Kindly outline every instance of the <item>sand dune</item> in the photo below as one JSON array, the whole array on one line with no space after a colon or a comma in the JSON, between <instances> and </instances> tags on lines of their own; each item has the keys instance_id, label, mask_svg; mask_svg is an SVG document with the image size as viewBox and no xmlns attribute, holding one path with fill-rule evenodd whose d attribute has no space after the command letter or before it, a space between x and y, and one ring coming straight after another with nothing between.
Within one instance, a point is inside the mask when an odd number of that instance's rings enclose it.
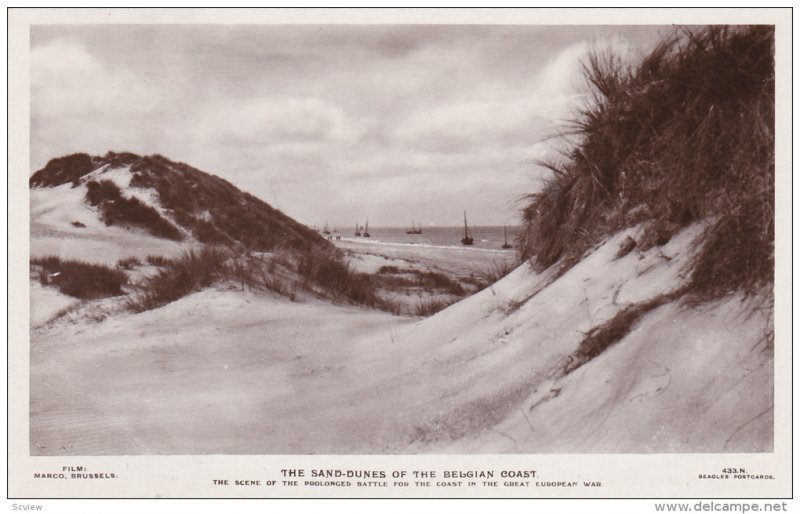
<instances>
[{"instance_id":1,"label":"sand dune","mask_svg":"<svg viewBox=\"0 0 800 514\"><path fill-rule=\"evenodd\" d=\"M423 321L308 299L299 303L265 294L220 287L199 292L150 312L114 314L99 322L58 320L32 332L31 373L31 451L35 455L365 453L641 452L768 451L772 448L772 353L761 339L770 314L734 298L695 310L671 303L652 311L624 338L587 364L567 373L564 368L587 331L613 317L624 306L668 292L679 285L697 227L693 227L662 248L615 258L619 244L632 230L615 236L563 276L536 273L525 264L496 284Z\"/></svg>"}]
</instances>

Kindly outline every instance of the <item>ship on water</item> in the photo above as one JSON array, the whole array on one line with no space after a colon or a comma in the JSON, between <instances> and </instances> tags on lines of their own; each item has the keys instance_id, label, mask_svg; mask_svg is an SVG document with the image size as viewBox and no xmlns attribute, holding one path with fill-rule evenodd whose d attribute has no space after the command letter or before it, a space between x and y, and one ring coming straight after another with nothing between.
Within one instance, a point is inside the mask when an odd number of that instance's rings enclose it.
<instances>
[{"instance_id":1,"label":"ship on water","mask_svg":"<svg viewBox=\"0 0 800 514\"><path fill-rule=\"evenodd\" d=\"M460 242L464 245L472 245L474 241L473 237L470 234L467 222L466 214L464 210L464 234Z\"/></svg>"}]
</instances>

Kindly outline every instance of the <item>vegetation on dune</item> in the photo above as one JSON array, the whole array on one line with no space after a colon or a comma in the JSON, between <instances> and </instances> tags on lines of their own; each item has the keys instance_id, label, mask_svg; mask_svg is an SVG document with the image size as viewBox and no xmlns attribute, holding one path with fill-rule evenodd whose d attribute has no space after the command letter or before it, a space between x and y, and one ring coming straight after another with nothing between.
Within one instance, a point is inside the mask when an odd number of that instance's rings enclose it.
<instances>
[{"instance_id":1,"label":"vegetation on dune","mask_svg":"<svg viewBox=\"0 0 800 514\"><path fill-rule=\"evenodd\" d=\"M131 298L129 304L132 311L139 312L156 308L176 300L190 293L211 285L215 282L229 276L226 266L229 256L227 252L221 249L212 247L205 247L198 251L189 251L179 258L163 261L163 268L154 276L149 279L143 291Z\"/></svg>"},{"instance_id":2,"label":"vegetation on dune","mask_svg":"<svg viewBox=\"0 0 800 514\"><path fill-rule=\"evenodd\" d=\"M91 156L84 153L77 153L50 160L45 167L32 175L29 180L30 187L49 187L56 186L71 182L75 182L85 175L94 170L96 165Z\"/></svg>"},{"instance_id":3,"label":"vegetation on dune","mask_svg":"<svg viewBox=\"0 0 800 514\"><path fill-rule=\"evenodd\" d=\"M250 194L241 191L225 180L159 155L141 156L127 152L110 152L101 157L78 154L50 161L45 168L36 172L30 182L32 187L58 186L69 182L86 185L86 202L97 209L106 224L140 228L158 237L181 241L187 232L204 245L202 249L190 251L179 258L170 259L159 256L147 256L146 264L160 268L156 274L137 286L140 290L131 296L128 306L136 312L159 307L212 284L226 281L253 289L270 291L295 300L299 291L341 302L398 313L401 309L383 294L375 276L357 272L350 268L344 255L317 233ZM123 191L113 181L102 178L105 171L129 166L131 175L130 188L152 190L158 197L162 212ZM461 286L444 275L418 272L408 279L410 287L444 290L454 294L464 294ZM117 262L120 269L131 269L142 264L138 259L127 258ZM97 175L85 176L97 169Z\"/></svg>"},{"instance_id":4,"label":"vegetation on dune","mask_svg":"<svg viewBox=\"0 0 800 514\"><path fill-rule=\"evenodd\" d=\"M91 181L87 182L87 186L86 201L91 205L96 206L100 206L107 202L113 202L121 198L121 192L118 186L113 182L109 180L100 180L98 181Z\"/></svg>"},{"instance_id":5,"label":"vegetation on dune","mask_svg":"<svg viewBox=\"0 0 800 514\"><path fill-rule=\"evenodd\" d=\"M130 308L135 311L147 310L167 304L192 292L222 281L240 282L242 286L271 291L294 299L298 290L303 289L315 295L349 303L392 310L392 306L377 295L376 288L367 275L350 270L342 254L318 234L253 196L240 190L225 180L157 155L143 157L127 152L109 153L102 157L77 154L53 160L31 177L31 187L49 187L69 183L86 185L86 202L99 210L102 219L106 224L141 228L154 236L180 241L185 236L179 226L194 235L203 245L202 249L190 251L176 259L148 255L147 263L160 268L157 274L140 285L141 290L130 298ZM102 179L103 168L114 169L130 166L130 187L151 189L158 195L161 206L175 224L154 208L133 196L128 197L113 181ZM118 262L119 268L130 269L141 264L138 259L128 258ZM107 293L78 292L85 298L120 293L119 289L110 286ZM125 274L118 270L110 270L124 284ZM101 170L97 177L85 177L94 170ZM100 287L89 284L90 290Z\"/></svg>"},{"instance_id":6,"label":"vegetation on dune","mask_svg":"<svg viewBox=\"0 0 800 514\"><path fill-rule=\"evenodd\" d=\"M49 257L31 259L31 265L39 280L42 285L56 285L63 294L82 299L92 299L119 295L123 294L122 287L127 284L127 278L124 272L101 265L73 260L62 260L54 255Z\"/></svg>"},{"instance_id":7,"label":"vegetation on dune","mask_svg":"<svg viewBox=\"0 0 800 514\"><path fill-rule=\"evenodd\" d=\"M152 188L158 193L162 206L169 210L177 223L191 231L200 242L215 245L239 245L254 251L271 251L278 247L305 250L312 248L328 247L328 243L319 234L294 220L254 196L242 191L223 179L203 172L182 163L177 163L158 155L141 157L131 165L131 187Z\"/></svg>"},{"instance_id":8,"label":"vegetation on dune","mask_svg":"<svg viewBox=\"0 0 800 514\"><path fill-rule=\"evenodd\" d=\"M483 288L490 287L514 270L516 266L509 262L501 262L493 261L492 264L477 273L475 277L473 277L476 284L479 288Z\"/></svg>"},{"instance_id":9,"label":"vegetation on dune","mask_svg":"<svg viewBox=\"0 0 800 514\"><path fill-rule=\"evenodd\" d=\"M228 281L251 289L269 291L295 300L298 291L302 290L338 301L375 308L391 310L391 306L377 295L375 286L368 275L353 272L338 252L323 253L317 252L298 253L286 251L265 255L242 253L232 248L206 245L200 249L189 251L175 259L150 256L147 260L149 264L159 266L159 271L144 283L140 292L132 297L129 306L134 311L139 312L159 307L216 283Z\"/></svg>"},{"instance_id":10,"label":"vegetation on dune","mask_svg":"<svg viewBox=\"0 0 800 514\"><path fill-rule=\"evenodd\" d=\"M135 256L132 256L121 259L117 262L117 267L127 270L131 270L137 266L141 265L141 261Z\"/></svg>"},{"instance_id":11,"label":"vegetation on dune","mask_svg":"<svg viewBox=\"0 0 800 514\"><path fill-rule=\"evenodd\" d=\"M118 225L140 227L154 236L178 241L183 239L183 235L179 229L166 219L154 208L142 202L136 197L127 198L123 196L120 189L114 182L108 180L88 181L86 198L89 203L100 208L103 221L108 225Z\"/></svg>"},{"instance_id":12,"label":"vegetation on dune","mask_svg":"<svg viewBox=\"0 0 800 514\"><path fill-rule=\"evenodd\" d=\"M423 271L415 269L401 269L395 266L382 266L374 278L379 286L392 289L411 288L420 288L426 290L430 290L456 296L464 296L466 292L460 283L446 275L435 271Z\"/></svg>"},{"instance_id":13,"label":"vegetation on dune","mask_svg":"<svg viewBox=\"0 0 800 514\"><path fill-rule=\"evenodd\" d=\"M424 299L420 298L415 305L414 314L421 317L429 317L443 310L453 304L456 300L450 300L443 298L435 298Z\"/></svg>"},{"instance_id":14,"label":"vegetation on dune","mask_svg":"<svg viewBox=\"0 0 800 514\"><path fill-rule=\"evenodd\" d=\"M158 266L162 266L166 265L169 261L169 259L163 256L159 255L147 255L146 261L149 265Z\"/></svg>"},{"instance_id":15,"label":"vegetation on dune","mask_svg":"<svg viewBox=\"0 0 800 514\"><path fill-rule=\"evenodd\" d=\"M670 293L664 294L643 302L630 305L622 309L612 318L601 325L593 328L589 331L569 360L565 365L563 370L565 374L573 371L603 352L630 332L633 327L648 313L659 307L680 298L685 292L684 288L680 288Z\"/></svg>"},{"instance_id":16,"label":"vegetation on dune","mask_svg":"<svg viewBox=\"0 0 800 514\"><path fill-rule=\"evenodd\" d=\"M388 306L384 300L378 296L376 285L370 275L353 271L338 250L327 252L306 252L300 258L297 265L297 271L307 284L313 284L332 294L332 298L369 307L384 308Z\"/></svg>"},{"instance_id":17,"label":"vegetation on dune","mask_svg":"<svg viewBox=\"0 0 800 514\"><path fill-rule=\"evenodd\" d=\"M376 275L353 270L342 252L336 249L328 251L305 251L288 248L279 248L270 253L244 251L241 247L203 245L200 250L193 250L176 259L150 255L146 260L147 264L161 269L140 285L141 291L133 296L130 302L131 309L138 312L156 308L216 283L226 283L259 291L268 291L295 300L300 292L342 303L377 309L396 314L404 313L419 316L430 316L471 293L458 281L439 272L399 268L395 266L383 266ZM122 259L117 265L126 269L142 264L138 259ZM476 278L474 286L482 287L490 284Z\"/></svg>"},{"instance_id":18,"label":"vegetation on dune","mask_svg":"<svg viewBox=\"0 0 800 514\"><path fill-rule=\"evenodd\" d=\"M196 169L183 163L172 161L160 155L141 156L128 152L109 152L102 157L85 154L75 154L51 160L44 168L34 173L30 179L30 187L50 187L72 182L74 186L84 182L92 189L87 194L87 202L101 207L106 223L139 226L156 236L176 240L184 238L179 226L191 233L198 241L209 245L239 246L248 250L264 252L280 247L301 250L313 248L330 248L330 244L317 233L252 195L242 191L223 179ZM130 187L153 189L158 196L161 205L169 214L171 221L134 197L128 198L121 194L113 183L101 179L89 180L86 175L96 170L110 169L119 168L129 166L132 175Z\"/></svg>"},{"instance_id":19,"label":"vegetation on dune","mask_svg":"<svg viewBox=\"0 0 800 514\"><path fill-rule=\"evenodd\" d=\"M670 293L622 308L613 318L589 331L562 371L568 374L624 338L647 313L672 301L705 302L736 293L757 295L774 282L774 29L770 26L714 26L692 31L683 29L657 46L636 65L626 65L620 57L606 53L592 53L583 68L592 95L573 122L577 142L563 162L542 163L553 173L540 192L530 195L523 215L526 226L521 238L522 254L543 268L558 264L560 273L568 269L596 244L623 228L639 225L645 227L637 241L628 237L616 257L623 257L635 248L643 250L666 244L675 233L695 221L705 223L696 253L687 270L688 281Z\"/></svg>"},{"instance_id":20,"label":"vegetation on dune","mask_svg":"<svg viewBox=\"0 0 800 514\"><path fill-rule=\"evenodd\" d=\"M543 268L561 262L565 269L576 263L585 252L608 235L628 226L644 224L646 233L637 243L640 249L665 244L680 228L699 220L708 223L692 266L688 294L705 301L738 291L752 293L773 282L774 226L774 29L770 26L713 26L694 31L682 30L656 47L636 65L627 65L620 57L606 53L594 53L583 68L592 96L573 121L578 141L564 162L545 163L554 172L541 191L531 195L523 214L526 227L521 239L522 253Z\"/></svg>"}]
</instances>

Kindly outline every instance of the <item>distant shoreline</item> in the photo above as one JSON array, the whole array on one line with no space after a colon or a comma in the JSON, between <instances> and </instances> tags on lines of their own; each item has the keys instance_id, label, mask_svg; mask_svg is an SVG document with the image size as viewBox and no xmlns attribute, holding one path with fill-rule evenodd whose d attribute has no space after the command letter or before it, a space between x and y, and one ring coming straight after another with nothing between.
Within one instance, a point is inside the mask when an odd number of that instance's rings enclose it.
<instances>
[{"instance_id":1,"label":"distant shoreline","mask_svg":"<svg viewBox=\"0 0 800 514\"><path fill-rule=\"evenodd\" d=\"M502 229L504 226L510 230L523 230L523 225L473 225L469 224L470 229ZM370 225L373 230L405 230L411 228L405 225L397 226L378 225L374 226ZM426 229L463 229L463 224L461 225L423 225L423 231ZM348 225L341 224L343 225L329 225L337 230L341 227L351 227ZM308 226L313 230L314 230L314 225Z\"/></svg>"},{"instance_id":2,"label":"distant shoreline","mask_svg":"<svg viewBox=\"0 0 800 514\"><path fill-rule=\"evenodd\" d=\"M471 246L458 246L457 244L449 245L434 245L426 243L417 243L413 242L407 243L382 241L376 238L370 238L347 236L340 239L331 241L335 244L344 242L365 245L370 245L393 246L405 248L422 248L433 249L454 250L472 252L481 252L494 253L506 255L515 253L515 249L498 249L482 248Z\"/></svg>"},{"instance_id":3,"label":"distant shoreline","mask_svg":"<svg viewBox=\"0 0 800 514\"><path fill-rule=\"evenodd\" d=\"M343 237L339 240L331 240L336 247L349 253L354 256L373 256L382 258L389 264L396 264L395 260L415 264L418 268L445 273L455 278L484 273L498 265L514 265L517 261L517 254L514 249L506 250L458 246L433 245L421 243L384 242L370 238Z\"/></svg>"}]
</instances>

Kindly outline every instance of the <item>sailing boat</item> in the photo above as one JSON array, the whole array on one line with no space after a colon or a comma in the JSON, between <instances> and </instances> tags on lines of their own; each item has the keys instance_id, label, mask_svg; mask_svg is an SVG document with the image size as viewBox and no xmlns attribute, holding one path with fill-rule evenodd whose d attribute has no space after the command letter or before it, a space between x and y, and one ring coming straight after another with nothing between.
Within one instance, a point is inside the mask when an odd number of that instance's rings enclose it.
<instances>
[{"instance_id":1,"label":"sailing boat","mask_svg":"<svg viewBox=\"0 0 800 514\"><path fill-rule=\"evenodd\" d=\"M511 248L511 246L508 242L507 237L507 230L505 225L504 228L504 239L505 241L503 245L502 244L502 249L507 249Z\"/></svg>"},{"instance_id":2,"label":"sailing boat","mask_svg":"<svg viewBox=\"0 0 800 514\"><path fill-rule=\"evenodd\" d=\"M354 235L358 237L359 237L362 235L361 230L358 224L356 224L355 232Z\"/></svg>"},{"instance_id":3,"label":"sailing boat","mask_svg":"<svg viewBox=\"0 0 800 514\"><path fill-rule=\"evenodd\" d=\"M323 234L328 235L330 234L330 231L327 223L326 222L323 232Z\"/></svg>"},{"instance_id":4,"label":"sailing boat","mask_svg":"<svg viewBox=\"0 0 800 514\"><path fill-rule=\"evenodd\" d=\"M474 240L473 239L470 234L467 223L466 214L464 210L464 236L461 240L462 245L472 245Z\"/></svg>"},{"instance_id":5,"label":"sailing boat","mask_svg":"<svg viewBox=\"0 0 800 514\"><path fill-rule=\"evenodd\" d=\"M421 227L421 223L419 224L419 228L417 228L413 219L412 220L412 224L411 229L406 231L407 234L421 234L422 232Z\"/></svg>"},{"instance_id":6,"label":"sailing boat","mask_svg":"<svg viewBox=\"0 0 800 514\"><path fill-rule=\"evenodd\" d=\"M370 237L370 235L368 231L368 218L367 220L364 227L363 233L363 237Z\"/></svg>"}]
</instances>

